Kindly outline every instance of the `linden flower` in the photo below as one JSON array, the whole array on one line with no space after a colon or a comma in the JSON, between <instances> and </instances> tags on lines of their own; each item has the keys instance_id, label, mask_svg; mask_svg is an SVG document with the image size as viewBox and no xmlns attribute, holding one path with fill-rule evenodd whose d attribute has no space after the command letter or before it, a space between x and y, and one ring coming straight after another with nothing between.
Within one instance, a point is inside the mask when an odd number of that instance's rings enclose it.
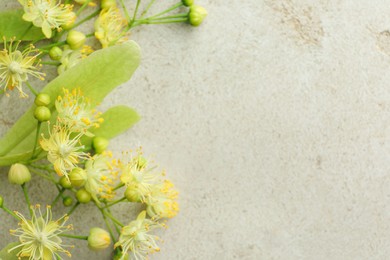
<instances>
[{"instance_id":1,"label":"linden flower","mask_svg":"<svg viewBox=\"0 0 390 260\"><path fill-rule=\"evenodd\" d=\"M93 126L97 129L103 121L103 118L100 117L101 113L92 108L91 105L90 100L84 96L79 88L76 88L71 91L64 89L64 95L58 97L55 103L55 106L58 113L59 122L68 128L71 132L85 132L89 128Z\"/></svg>"},{"instance_id":2,"label":"linden flower","mask_svg":"<svg viewBox=\"0 0 390 260\"><path fill-rule=\"evenodd\" d=\"M19 92L21 97L27 97L27 94L24 93L22 87L22 83L27 81L29 75L43 80L44 73L38 71L40 68L40 60L37 58L40 52L35 50L35 46L31 45L23 50L21 53L18 49L20 42L19 40L14 47L12 39L8 46L6 40L7 39L3 38L4 42L4 49L0 53L0 87L7 91L7 89L13 90L16 86Z\"/></svg>"},{"instance_id":3,"label":"linden flower","mask_svg":"<svg viewBox=\"0 0 390 260\"><path fill-rule=\"evenodd\" d=\"M53 29L58 29L56 30L61 31L61 26L72 23L76 17L72 11L72 5L68 5L61 4L61 1L57 0L18 0L24 7L24 12L23 19L29 22L31 22L37 27L41 27L44 34L47 38L51 38Z\"/></svg>"},{"instance_id":4,"label":"linden flower","mask_svg":"<svg viewBox=\"0 0 390 260\"><path fill-rule=\"evenodd\" d=\"M81 159L88 159L89 155L81 151L85 147L82 145L78 145L81 137L83 133L80 133L74 137L70 138L71 132L67 128L55 125L51 131L49 131L49 138L45 140L44 136L40 141L40 144L43 150L47 151L48 155L47 157L50 162L53 163L55 170L60 177L64 175L68 178L68 172L75 168Z\"/></svg>"},{"instance_id":5,"label":"linden flower","mask_svg":"<svg viewBox=\"0 0 390 260\"><path fill-rule=\"evenodd\" d=\"M46 214L42 215L39 204L34 207L31 207L33 213L32 220L27 220L20 212L14 212L21 220L20 226L18 229L9 231L13 235L19 237L20 244L10 249L8 252L16 250L20 250L17 254L20 260L23 257L28 257L28 259L40 259L45 260L58 259L62 259L58 253L64 253L71 257L71 253L63 247L73 247L68 245L62 245L62 241L59 235L67 230L72 230L72 225L65 226L68 219L67 214L57 220L52 220L52 213L50 205L46 207ZM39 215L35 214L38 209Z\"/></svg>"},{"instance_id":6,"label":"linden flower","mask_svg":"<svg viewBox=\"0 0 390 260\"><path fill-rule=\"evenodd\" d=\"M110 8L108 9L103 9L95 23L95 36L101 43L103 48L122 43L128 41L128 36L127 29L128 23L126 19L122 16L121 11L117 8Z\"/></svg>"},{"instance_id":7,"label":"linden flower","mask_svg":"<svg viewBox=\"0 0 390 260\"><path fill-rule=\"evenodd\" d=\"M153 188L151 193L146 200L147 208L148 215L155 218L171 218L177 215L179 208L178 203L174 200L176 200L178 196L178 192L173 189L174 185L170 181L166 180L161 184L157 185Z\"/></svg>"},{"instance_id":8,"label":"linden flower","mask_svg":"<svg viewBox=\"0 0 390 260\"><path fill-rule=\"evenodd\" d=\"M123 253L120 259L121 260L125 259L127 253L131 252L135 259L146 259L148 254L160 251L160 248L156 245L156 240L160 239L154 235L148 234L151 230L164 226L150 219L146 219L146 212L142 211L138 216L136 220L129 223L129 225L123 227L118 241L114 246L116 248L120 246Z\"/></svg>"},{"instance_id":9,"label":"linden flower","mask_svg":"<svg viewBox=\"0 0 390 260\"><path fill-rule=\"evenodd\" d=\"M87 161L85 165L85 170L87 174L87 179L85 184L85 188L91 195L94 200L99 204L99 199L103 199L110 200L115 196L114 189L117 182L118 172L114 171L111 162L111 153L102 153L94 156Z\"/></svg>"},{"instance_id":10,"label":"linden flower","mask_svg":"<svg viewBox=\"0 0 390 260\"><path fill-rule=\"evenodd\" d=\"M141 201L145 200L146 196L150 194L152 188L155 184L159 176L154 174L150 170L146 168L147 164L146 159L142 156L141 152L138 152L138 155L131 159L129 163L124 164L120 162L119 166L121 170L121 174L120 178L121 182L125 184L129 188L131 189L132 197L139 197Z\"/></svg>"}]
</instances>

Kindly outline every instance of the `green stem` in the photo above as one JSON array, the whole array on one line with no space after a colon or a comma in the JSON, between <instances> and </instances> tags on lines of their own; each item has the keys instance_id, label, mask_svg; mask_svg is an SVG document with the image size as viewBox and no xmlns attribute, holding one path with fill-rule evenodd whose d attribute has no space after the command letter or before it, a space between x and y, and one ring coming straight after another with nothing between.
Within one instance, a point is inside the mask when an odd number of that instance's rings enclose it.
<instances>
[{"instance_id":1,"label":"green stem","mask_svg":"<svg viewBox=\"0 0 390 260\"><path fill-rule=\"evenodd\" d=\"M62 63L57 62L43 61L42 60L41 64L45 65L49 65L58 66Z\"/></svg>"},{"instance_id":2,"label":"green stem","mask_svg":"<svg viewBox=\"0 0 390 260\"><path fill-rule=\"evenodd\" d=\"M91 33L89 34L88 35L87 33L86 38L92 37L96 34L95 33Z\"/></svg>"},{"instance_id":3,"label":"green stem","mask_svg":"<svg viewBox=\"0 0 390 260\"><path fill-rule=\"evenodd\" d=\"M125 200L127 199L124 197L120 199L109 204L108 204L104 207L103 208L103 209L108 208Z\"/></svg>"},{"instance_id":4,"label":"green stem","mask_svg":"<svg viewBox=\"0 0 390 260\"><path fill-rule=\"evenodd\" d=\"M33 166L32 166L28 169L35 174L36 174L41 177L46 179L54 183L55 185L56 183L53 179L46 175L42 173L40 173L40 172L36 170L31 168L31 167L35 167Z\"/></svg>"},{"instance_id":5,"label":"green stem","mask_svg":"<svg viewBox=\"0 0 390 260\"><path fill-rule=\"evenodd\" d=\"M155 18L167 13L168 13L184 5L183 4L181 1L180 3L178 3L169 8L164 11L150 17L147 19L151 18Z\"/></svg>"},{"instance_id":6,"label":"green stem","mask_svg":"<svg viewBox=\"0 0 390 260\"><path fill-rule=\"evenodd\" d=\"M188 18L188 13L179 13L181 14L177 14L168 16L152 18L147 18L140 20L136 20L139 21L154 21L170 19L181 18Z\"/></svg>"},{"instance_id":7,"label":"green stem","mask_svg":"<svg viewBox=\"0 0 390 260\"><path fill-rule=\"evenodd\" d=\"M88 236L80 236L76 235L66 234L61 233L60 235L59 233L59 236L64 237L76 239L83 240L88 240Z\"/></svg>"},{"instance_id":8,"label":"green stem","mask_svg":"<svg viewBox=\"0 0 390 260\"><path fill-rule=\"evenodd\" d=\"M97 10L80 21L74 25L73 25L71 29L73 29L77 27L87 21L93 18L99 14L101 10L102 9L99 9Z\"/></svg>"},{"instance_id":9,"label":"green stem","mask_svg":"<svg viewBox=\"0 0 390 260\"><path fill-rule=\"evenodd\" d=\"M145 9L141 14L140 19L142 19L147 13L152 5L154 4L155 0L151 0L148 5Z\"/></svg>"},{"instance_id":10,"label":"green stem","mask_svg":"<svg viewBox=\"0 0 390 260\"><path fill-rule=\"evenodd\" d=\"M136 6L135 9L133 16L133 17L130 22L129 26L131 27L131 26L134 22L136 18L136 16L138 12L140 1L141 0L137 0Z\"/></svg>"},{"instance_id":11,"label":"green stem","mask_svg":"<svg viewBox=\"0 0 390 260\"><path fill-rule=\"evenodd\" d=\"M123 224L108 212L107 212L103 210L103 213L108 217L115 223L122 227L124 226Z\"/></svg>"},{"instance_id":12,"label":"green stem","mask_svg":"<svg viewBox=\"0 0 390 260\"><path fill-rule=\"evenodd\" d=\"M126 185L122 183L122 184L119 185L113 189L114 191L119 189L124 186Z\"/></svg>"},{"instance_id":13,"label":"green stem","mask_svg":"<svg viewBox=\"0 0 390 260\"><path fill-rule=\"evenodd\" d=\"M20 221L20 218L13 212L3 205L1 208L7 213L12 216L19 221Z\"/></svg>"},{"instance_id":14,"label":"green stem","mask_svg":"<svg viewBox=\"0 0 390 260\"><path fill-rule=\"evenodd\" d=\"M120 234L120 229L116 223L114 222L113 222L115 229L118 234ZM110 209L108 207L107 209L108 213L112 214Z\"/></svg>"},{"instance_id":15,"label":"green stem","mask_svg":"<svg viewBox=\"0 0 390 260\"><path fill-rule=\"evenodd\" d=\"M31 85L27 80L26 83L26 84L32 93L36 96L38 95L38 93Z\"/></svg>"},{"instance_id":16,"label":"green stem","mask_svg":"<svg viewBox=\"0 0 390 260\"><path fill-rule=\"evenodd\" d=\"M108 221L106 215L105 217L104 212L100 207L99 209L101 212L106 225L108 229L108 230L113 242L115 243L116 242L115 237L113 234L113 232L111 226Z\"/></svg>"},{"instance_id":17,"label":"green stem","mask_svg":"<svg viewBox=\"0 0 390 260\"><path fill-rule=\"evenodd\" d=\"M76 16L80 16L79 15L87 6L91 1L92 0L87 0L79 9L76 13Z\"/></svg>"},{"instance_id":18,"label":"green stem","mask_svg":"<svg viewBox=\"0 0 390 260\"><path fill-rule=\"evenodd\" d=\"M34 159L35 157L35 153L39 138L39 135L41 127L41 123L42 122L38 121L36 134L34 146L32 151L32 155L30 159Z\"/></svg>"},{"instance_id":19,"label":"green stem","mask_svg":"<svg viewBox=\"0 0 390 260\"><path fill-rule=\"evenodd\" d=\"M188 20L186 17L185 19L181 19L167 20L159 20L143 21L138 23L137 21L135 22L133 27L134 27L144 24L164 24L175 23L179 23L188 21Z\"/></svg>"},{"instance_id":20,"label":"green stem","mask_svg":"<svg viewBox=\"0 0 390 260\"><path fill-rule=\"evenodd\" d=\"M73 213L76 208L80 205L80 202L77 202L71 209L67 214L69 216Z\"/></svg>"},{"instance_id":21,"label":"green stem","mask_svg":"<svg viewBox=\"0 0 390 260\"><path fill-rule=\"evenodd\" d=\"M124 0L121 0L119 1L123 10L124 10L127 21L130 23L131 19L126 7L123 1Z\"/></svg>"},{"instance_id":22,"label":"green stem","mask_svg":"<svg viewBox=\"0 0 390 260\"><path fill-rule=\"evenodd\" d=\"M66 41L63 41L59 42L43 46L39 47L41 49L49 49L56 46L61 46L66 44Z\"/></svg>"},{"instance_id":23,"label":"green stem","mask_svg":"<svg viewBox=\"0 0 390 260\"><path fill-rule=\"evenodd\" d=\"M62 196L63 192L64 194L65 188L62 188L59 192L55 199L54 200L51 204L51 206L54 206Z\"/></svg>"},{"instance_id":24,"label":"green stem","mask_svg":"<svg viewBox=\"0 0 390 260\"><path fill-rule=\"evenodd\" d=\"M33 212L31 208L31 205L30 200L28 194L27 188L25 183L20 186L22 187L26 202L28 206L28 207L31 217L33 216Z\"/></svg>"}]
</instances>

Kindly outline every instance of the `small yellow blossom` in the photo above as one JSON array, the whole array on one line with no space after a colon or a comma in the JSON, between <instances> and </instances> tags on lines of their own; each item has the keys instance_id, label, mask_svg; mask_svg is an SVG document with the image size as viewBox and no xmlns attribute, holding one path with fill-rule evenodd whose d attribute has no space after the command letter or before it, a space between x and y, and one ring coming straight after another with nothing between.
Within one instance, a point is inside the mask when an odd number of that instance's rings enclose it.
<instances>
[{"instance_id":1,"label":"small yellow blossom","mask_svg":"<svg viewBox=\"0 0 390 260\"><path fill-rule=\"evenodd\" d=\"M102 199L106 200L110 200L114 198L115 194L114 189L118 182L118 172L114 168L111 162L111 153L104 152L103 154L98 154L94 156L87 161L85 165L85 170L87 174L87 179L85 184L85 188L91 195L94 200L98 203Z\"/></svg>"},{"instance_id":2,"label":"small yellow blossom","mask_svg":"<svg viewBox=\"0 0 390 260\"><path fill-rule=\"evenodd\" d=\"M24 12L23 19L29 22L31 22L37 27L41 27L44 34L47 38L51 38L53 29L58 29L56 30L61 31L61 26L72 23L76 17L72 10L73 6L68 4L62 4L60 0L18 0L24 6Z\"/></svg>"},{"instance_id":3,"label":"small yellow blossom","mask_svg":"<svg viewBox=\"0 0 390 260\"><path fill-rule=\"evenodd\" d=\"M155 185L152 190L146 201L147 207L147 211L149 216L157 218L171 218L177 215L179 208L178 203L174 200L176 200L178 196L178 192L173 189L174 186L170 181L166 180L161 184Z\"/></svg>"},{"instance_id":4,"label":"small yellow blossom","mask_svg":"<svg viewBox=\"0 0 390 260\"><path fill-rule=\"evenodd\" d=\"M53 163L55 170L59 176L68 176L68 172L77 166L81 159L88 159L89 155L82 151L84 146L79 144L79 141L82 135L82 132L71 138L71 133L66 127L55 125L51 131L49 131L49 138L47 139L43 137L40 141L41 148L49 153L47 157L50 162Z\"/></svg>"},{"instance_id":5,"label":"small yellow blossom","mask_svg":"<svg viewBox=\"0 0 390 260\"><path fill-rule=\"evenodd\" d=\"M121 11L117 7L107 9L103 9L95 23L95 36L100 42L104 48L125 42L128 40L128 36L127 29L128 23L126 19L122 15Z\"/></svg>"},{"instance_id":6,"label":"small yellow blossom","mask_svg":"<svg viewBox=\"0 0 390 260\"><path fill-rule=\"evenodd\" d=\"M149 232L157 228L163 227L163 225L156 222L150 219L146 219L146 213L147 212L143 211L138 215L137 219L129 223L129 225L123 227L118 241L114 246L116 248L121 247L123 253L120 259L121 260L125 259L127 253L131 254L136 259L147 259L148 254L160 251L160 249L155 241L160 239L155 235L148 234Z\"/></svg>"},{"instance_id":7,"label":"small yellow blossom","mask_svg":"<svg viewBox=\"0 0 390 260\"><path fill-rule=\"evenodd\" d=\"M15 46L12 39L7 46L7 42L5 38L3 38L4 42L4 49L0 53L0 87L5 91L12 90L16 87L19 92L21 97L27 97L27 94L24 93L22 87L22 83L27 81L29 75L36 78L43 80L44 73L38 71L40 68L40 60L38 59L39 51L36 51L34 46L30 45L21 52L18 49L20 41L17 42Z\"/></svg>"},{"instance_id":8,"label":"small yellow blossom","mask_svg":"<svg viewBox=\"0 0 390 260\"><path fill-rule=\"evenodd\" d=\"M31 220L27 220L20 212L14 212L20 218L21 222L18 229L9 231L13 235L19 237L20 244L10 249L8 252L18 250L17 256L20 258L24 257L28 257L28 259L40 259L44 260L61 259L59 253L64 253L71 257L71 253L63 247L73 247L68 245L63 245L59 235L67 230L71 230L73 225L65 225L68 219L67 214L57 220L52 220L52 213L50 205L46 207L46 213L42 214L39 204L34 207L31 207L33 215ZM37 210L39 214L36 213Z\"/></svg>"},{"instance_id":9,"label":"small yellow blossom","mask_svg":"<svg viewBox=\"0 0 390 260\"><path fill-rule=\"evenodd\" d=\"M63 89L64 95L58 97L55 103L55 106L58 113L58 119L61 124L67 127L70 131L75 132L82 132L87 133L86 130L92 127L98 128L103 121L103 118L101 118L101 113L92 108L90 100L84 96L80 88L76 88L71 91L67 89Z\"/></svg>"}]
</instances>

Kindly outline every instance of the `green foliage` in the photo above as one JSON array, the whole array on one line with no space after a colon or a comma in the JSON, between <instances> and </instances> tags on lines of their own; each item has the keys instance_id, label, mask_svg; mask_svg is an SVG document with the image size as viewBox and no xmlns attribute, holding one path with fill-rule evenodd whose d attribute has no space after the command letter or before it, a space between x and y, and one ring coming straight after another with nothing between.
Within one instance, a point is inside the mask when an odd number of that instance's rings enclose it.
<instances>
[{"instance_id":1,"label":"green foliage","mask_svg":"<svg viewBox=\"0 0 390 260\"><path fill-rule=\"evenodd\" d=\"M18 245L20 243L16 242L14 242L7 245L7 246L0 251L0 260L18 260L18 257L16 255L18 252L18 250L15 250L10 253L8 253L8 250ZM21 258L24 259L28 259L26 258Z\"/></svg>"}]
</instances>

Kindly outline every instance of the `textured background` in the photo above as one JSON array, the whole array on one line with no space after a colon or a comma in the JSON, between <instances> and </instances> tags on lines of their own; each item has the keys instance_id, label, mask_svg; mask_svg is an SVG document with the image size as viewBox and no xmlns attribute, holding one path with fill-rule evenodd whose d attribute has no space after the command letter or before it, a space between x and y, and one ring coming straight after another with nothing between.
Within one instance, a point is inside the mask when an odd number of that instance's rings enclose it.
<instances>
[{"instance_id":1,"label":"textured background","mask_svg":"<svg viewBox=\"0 0 390 260\"><path fill-rule=\"evenodd\" d=\"M389 161L390 75L390 6L387 0L296 0L242 1L226 0L198 1L210 11L202 27L194 28L184 25L145 27L135 30L132 38L142 46L142 63L132 79L108 96L101 106L104 110L112 104L127 104L137 109L144 118L134 128L111 143L111 149L118 152L139 145L163 167L180 191L181 212L161 235L165 241L159 254L154 255L153 259L387 259L390 253L390 165ZM15 97L0 99L0 121L3 134L27 107ZM73 217L77 232L86 233L99 214L88 206L82 210L78 210ZM21 191L7 185L5 173L0 178L0 193L13 199L11 205L16 209L23 207ZM50 202L45 182L34 179L34 199L42 204ZM6 232L15 222L1 212L0 247L12 240ZM74 249L74 259L109 259L108 254L96 254L86 250ZM131 210L115 208L124 218ZM2 1L4 8L9 1Z\"/></svg>"}]
</instances>

